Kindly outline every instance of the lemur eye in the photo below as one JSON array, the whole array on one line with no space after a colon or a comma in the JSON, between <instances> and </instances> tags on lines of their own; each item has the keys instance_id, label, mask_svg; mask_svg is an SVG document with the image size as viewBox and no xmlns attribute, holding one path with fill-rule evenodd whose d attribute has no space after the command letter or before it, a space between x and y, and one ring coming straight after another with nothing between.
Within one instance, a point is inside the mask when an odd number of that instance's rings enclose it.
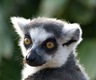
<instances>
[{"instance_id":1,"label":"lemur eye","mask_svg":"<svg viewBox=\"0 0 96 80\"><path fill-rule=\"evenodd\" d=\"M56 51L58 46L58 45L55 38L53 36L52 38L50 37L46 39L41 45L44 50L49 54L51 54L51 52Z\"/></svg>"},{"instance_id":2,"label":"lemur eye","mask_svg":"<svg viewBox=\"0 0 96 80\"><path fill-rule=\"evenodd\" d=\"M24 44L27 49L28 47L29 49L29 47L32 43L32 41L30 35L26 34L25 33Z\"/></svg>"},{"instance_id":3,"label":"lemur eye","mask_svg":"<svg viewBox=\"0 0 96 80\"><path fill-rule=\"evenodd\" d=\"M26 45L30 45L31 44L31 40L29 38L25 38L24 41L25 46Z\"/></svg>"},{"instance_id":4,"label":"lemur eye","mask_svg":"<svg viewBox=\"0 0 96 80\"><path fill-rule=\"evenodd\" d=\"M54 48L55 44L52 42L47 42L46 45L47 48L50 49Z\"/></svg>"}]
</instances>

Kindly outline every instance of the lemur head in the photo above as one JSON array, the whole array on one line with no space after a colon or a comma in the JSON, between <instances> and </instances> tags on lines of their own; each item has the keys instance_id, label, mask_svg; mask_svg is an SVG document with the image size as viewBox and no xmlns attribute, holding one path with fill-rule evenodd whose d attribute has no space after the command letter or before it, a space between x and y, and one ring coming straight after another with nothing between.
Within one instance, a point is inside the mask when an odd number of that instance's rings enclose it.
<instances>
[{"instance_id":1,"label":"lemur head","mask_svg":"<svg viewBox=\"0 0 96 80\"><path fill-rule=\"evenodd\" d=\"M64 21L59 20L52 18L37 18L31 19L33 20L17 17L12 17L11 20L16 31L20 36L20 45L24 58L24 59L28 65L36 67L38 66L55 67L59 67L65 64L66 61L68 57L71 53L71 52L75 50L76 46L79 44L82 39L81 37L82 33L82 32L79 25L75 23L71 24Z\"/></svg>"}]
</instances>

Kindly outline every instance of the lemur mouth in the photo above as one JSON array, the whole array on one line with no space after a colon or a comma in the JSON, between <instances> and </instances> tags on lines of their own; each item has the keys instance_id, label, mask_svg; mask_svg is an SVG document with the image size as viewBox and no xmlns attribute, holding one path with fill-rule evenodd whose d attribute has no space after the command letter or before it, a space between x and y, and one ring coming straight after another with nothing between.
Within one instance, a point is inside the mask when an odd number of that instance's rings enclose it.
<instances>
[{"instance_id":1,"label":"lemur mouth","mask_svg":"<svg viewBox=\"0 0 96 80\"><path fill-rule=\"evenodd\" d=\"M30 62L32 63L28 62L26 63L30 66L35 66L33 67L39 66L41 66L46 63L40 63L33 61L35 62Z\"/></svg>"}]
</instances>

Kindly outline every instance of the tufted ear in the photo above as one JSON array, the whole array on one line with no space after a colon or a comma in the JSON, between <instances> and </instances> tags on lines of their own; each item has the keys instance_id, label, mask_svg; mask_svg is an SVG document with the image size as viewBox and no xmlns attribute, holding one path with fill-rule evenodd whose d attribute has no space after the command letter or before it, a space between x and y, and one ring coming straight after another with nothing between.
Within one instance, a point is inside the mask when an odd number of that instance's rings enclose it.
<instances>
[{"instance_id":1,"label":"tufted ear","mask_svg":"<svg viewBox=\"0 0 96 80\"><path fill-rule=\"evenodd\" d=\"M75 23L71 24L66 24L63 28L64 35L66 36L68 40L78 41L78 44L82 39L82 31L79 24Z\"/></svg>"},{"instance_id":2,"label":"tufted ear","mask_svg":"<svg viewBox=\"0 0 96 80\"><path fill-rule=\"evenodd\" d=\"M24 35L25 30L24 30L26 26L30 21L31 20L20 17L12 17L10 18L14 28L15 28L17 33L21 36Z\"/></svg>"}]
</instances>

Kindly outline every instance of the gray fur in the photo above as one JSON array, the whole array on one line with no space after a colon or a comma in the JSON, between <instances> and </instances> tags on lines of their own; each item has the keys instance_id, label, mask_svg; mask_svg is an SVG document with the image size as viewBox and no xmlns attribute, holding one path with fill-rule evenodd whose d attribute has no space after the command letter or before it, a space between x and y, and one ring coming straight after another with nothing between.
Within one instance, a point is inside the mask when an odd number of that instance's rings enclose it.
<instances>
[{"instance_id":1,"label":"gray fur","mask_svg":"<svg viewBox=\"0 0 96 80\"><path fill-rule=\"evenodd\" d=\"M37 18L37 19L33 19L33 20L31 20L30 24L26 25L27 27L25 27L25 30L28 31L28 29L31 29L31 28L39 28L39 27L45 29L47 32L52 33L58 38L59 37L63 36L61 35L62 33L61 32L62 32L62 28L64 27L64 23L59 21L55 21L55 20L54 21L50 19L48 19L46 18L46 20L43 20L44 18ZM39 21L39 22L38 21ZM26 29L27 29L27 30Z\"/></svg>"},{"instance_id":2,"label":"gray fur","mask_svg":"<svg viewBox=\"0 0 96 80\"><path fill-rule=\"evenodd\" d=\"M30 61L27 61L28 62L24 64L27 65L25 64L29 65L23 69L22 74L23 75L22 80L89 80L89 79L87 75L80 66L75 57L75 49L80 42L81 42L82 38L82 31L79 25L75 23L71 24L64 21L59 20L51 18L36 18L31 20L27 19L29 20L23 18L19 18L13 17L12 19L11 17L12 24L13 22L14 27L21 38L20 45L24 58L25 61L26 59L26 55L28 59L30 56ZM53 49L52 53L50 48L46 50L46 45L42 42L46 42L47 39L51 37L55 39L50 39L55 42L54 43L56 47L56 49ZM25 47L23 43L24 43L24 38L25 34L29 35L32 41L32 43L30 47L26 48ZM33 68L33 66L35 67L37 71L35 72ZM41 70L37 69L39 65L40 69ZM38 50L38 51L35 50L39 49ZM34 48L34 52L33 50ZM44 64L43 62L44 60ZM29 64L27 63L29 62ZM28 66L30 65L30 67ZM33 73L32 71L33 69ZM49 54L50 52L50 55ZM41 64L38 64L39 63Z\"/></svg>"},{"instance_id":3,"label":"gray fur","mask_svg":"<svg viewBox=\"0 0 96 80\"><path fill-rule=\"evenodd\" d=\"M69 56L69 57L66 63L66 64L59 68L50 68L44 69L32 75L31 75L26 79L24 80L88 80L88 76L84 73L86 72L82 72L80 68L76 63L76 60L73 53Z\"/></svg>"}]
</instances>

